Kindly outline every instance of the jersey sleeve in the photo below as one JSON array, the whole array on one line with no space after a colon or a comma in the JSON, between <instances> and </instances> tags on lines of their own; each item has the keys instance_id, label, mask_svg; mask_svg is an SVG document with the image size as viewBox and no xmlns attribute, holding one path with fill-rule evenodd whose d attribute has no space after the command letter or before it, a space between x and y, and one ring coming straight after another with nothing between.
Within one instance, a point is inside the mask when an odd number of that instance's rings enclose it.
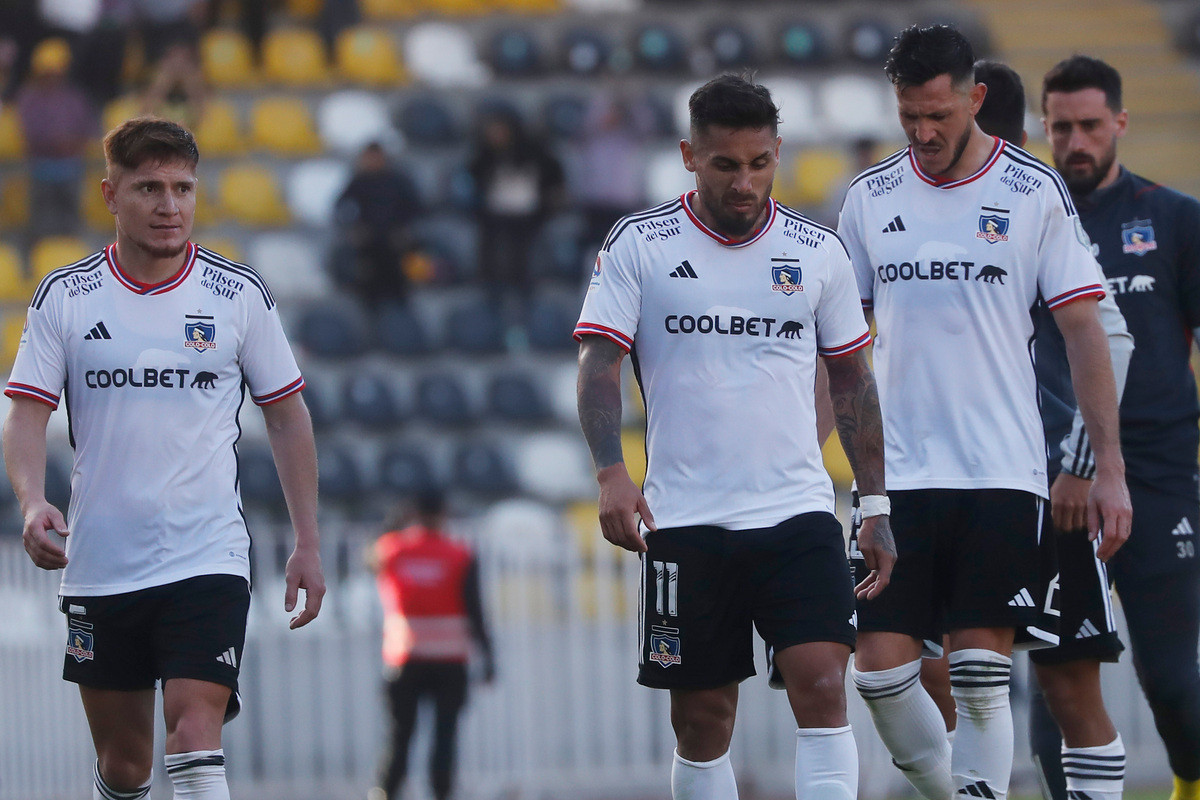
<instances>
[{"instance_id":1,"label":"jersey sleeve","mask_svg":"<svg viewBox=\"0 0 1200 800\"><path fill-rule=\"evenodd\" d=\"M641 287L635 255L636 250L619 240L607 250L600 250L580 316L574 331L574 338L580 342L583 335L593 334L608 338L627 351L632 348L641 313Z\"/></svg>"},{"instance_id":2,"label":"jersey sleeve","mask_svg":"<svg viewBox=\"0 0 1200 800\"><path fill-rule=\"evenodd\" d=\"M262 407L279 401L304 389L304 382L284 332L276 305L258 301L259 297L247 296L247 307L246 331L239 354L239 360L253 402Z\"/></svg>"},{"instance_id":3,"label":"jersey sleeve","mask_svg":"<svg viewBox=\"0 0 1200 800\"><path fill-rule=\"evenodd\" d=\"M862 306L870 308L873 304L874 272L861 235L861 222L859 218L859 205L855 200L853 186L846 198L839 218L838 231L849 257Z\"/></svg>"},{"instance_id":4,"label":"jersey sleeve","mask_svg":"<svg viewBox=\"0 0 1200 800\"><path fill-rule=\"evenodd\" d=\"M1106 294L1099 278L1100 272L1091 251L1091 242L1074 208L1069 205L1065 189L1060 188L1057 194L1047 198L1047 209L1043 223L1043 230L1038 251L1038 284L1043 298L1051 311L1085 297L1100 298Z\"/></svg>"},{"instance_id":5,"label":"jersey sleeve","mask_svg":"<svg viewBox=\"0 0 1200 800\"><path fill-rule=\"evenodd\" d=\"M10 398L19 396L33 398L56 409L67 377L65 346L53 302L43 301L40 307L29 306L16 358L4 394Z\"/></svg>"},{"instance_id":6,"label":"jersey sleeve","mask_svg":"<svg viewBox=\"0 0 1200 800\"><path fill-rule=\"evenodd\" d=\"M1180 308L1189 330L1194 330L1200 326L1200 202L1188 196L1181 206L1175 229L1180 238L1180 247L1177 264Z\"/></svg>"},{"instance_id":7,"label":"jersey sleeve","mask_svg":"<svg viewBox=\"0 0 1200 800\"><path fill-rule=\"evenodd\" d=\"M856 286L855 276L846 250L834 243L830 249L828 280L823 288L815 313L817 329L818 354L827 357L843 356L864 348L872 341Z\"/></svg>"}]
</instances>

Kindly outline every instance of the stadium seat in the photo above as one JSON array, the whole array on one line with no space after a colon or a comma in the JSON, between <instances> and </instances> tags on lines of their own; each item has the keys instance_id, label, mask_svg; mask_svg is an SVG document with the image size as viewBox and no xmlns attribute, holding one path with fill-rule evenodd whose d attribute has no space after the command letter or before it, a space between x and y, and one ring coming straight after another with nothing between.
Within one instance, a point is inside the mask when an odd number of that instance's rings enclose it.
<instances>
[{"instance_id":1,"label":"stadium seat","mask_svg":"<svg viewBox=\"0 0 1200 800\"><path fill-rule=\"evenodd\" d=\"M356 157L364 146L372 142L378 142L391 150L399 150L402 140L397 131L392 127L386 106L374 93L357 90L345 90L331 94L323 99L318 109L318 127L322 141L329 150L346 157Z\"/></svg>"},{"instance_id":2,"label":"stadium seat","mask_svg":"<svg viewBox=\"0 0 1200 800\"><path fill-rule=\"evenodd\" d=\"M99 168L89 168L85 173L80 188L80 211L81 217L91 230L110 235L114 232L115 221L104 200L100 185L105 176L105 172Z\"/></svg>"},{"instance_id":3,"label":"stadium seat","mask_svg":"<svg viewBox=\"0 0 1200 800\"><path fill-rule=\"evenodd\" d=\"M536 238L531 249L529 269L535 280L551 280L568 283L574 288L585 275L584 268L585 258L581 250L581 240L585 234L586 220L579 214L563 213L548 220ZM592 264L588 264L587 274L590 275ZM588 254L591 259L595 254Z\"/></svg>"},{"instance_id":4,"label":"stadium seat","mask_svg":"<svg viewBox=\"0 0 1200 800\"><path fill-rule=\"evenodd\" d=\"M256 235L252 240L249 249L249 262L262 275L273 294L278 298L293 300L322 297L328 295L330 289L329 280L322 266L322 251L309 236L292 231L282 231Z\"/></svg>"},{"instance_id":5,"label":"stadium seat","mask_svg":"<svg viewBox=\"0 0 1200 800\"><path fill-rule=\"evenodd\" d=\"M827 131L838 136L859 137L882 137L893 135L898 126L896 116L891 112L890 99L893 93L882 80L848 74L835 77L825 81L820 90L821 118Z\"/></svg>"},{"instance_id":6,"label":"stadium seat","mask_svg":"<svg viewBox=\"0 0 1200 800\"><path fill-rule=\"evenodd\" d=\"M852 59L869 64L880 64L885 60L893 41L894 32L879 21L859 21L850 25L845 32L845 50Z\"/></svg>"},{"instance_id":7,"label":"stadium seat","mask_svg":"<svg viewBox=\"0 0 1200 800\"><path fill-rule=\"evenodd\" d=\"M515 482L508 462L496 446L481 441L471 441L461 446L454 455L454 472L455 482L459 488L473 492L496 494L509 493L515 489Z\"/></svg>"},{"instance_id":8,"label":"stadium seat","mask_svg":"<svg viewBox=\"0 0 1200 800\"><path fill-rule=\"evenodd\" d=\"M587 114L587 105L584 99L570 95L557 95L549 98L543 107L542 114L544 128L553 135L565 139L571 139L578 135L583 128Z\"/></svg>"},{"instance_id":9,"label":"stadium seat","mask_svg":"<svg viewBox=\"0 0 1200 800\"><path fill-rule=\"evenodd\" d=\"M101 121L103 130L107 132L112 130L128 120L143 114L141 99L135 95L125 95L109 101L104 107Z\"/></svg>"},{"instance_id":10,"label":"stadium seat","mask_svg":"<svg viewBox=\"0 0 1200 800\"><path fill-rule=\"evenodd\" d=\"M390 382L382 375L355 371L347 379L343 386L342 398L343 410L346 419L371 428L389 427L402 421L402 415Z\"/></svg>"},{"instance_id":11,"label":"stadium seat","mask_svg":"<svg viewBox=\"0 0 1200 800\"><path fill-rule=\"evenodd\" d=\"M223 237L215 237L202 234L193 236L193 241L229 260L240 263L245 263L241 248L237 241Z\"/></svg>"},{"instance_id":12,"label":"stadium seat","mask_svg":"<svg viewBox=\"0 0 1200 800\"><path fill-rule=\"evenodd\" d=\"M228 88L242 88L253 84L258 79L252 45L243 33L234 29L216 28L206 32L201 41L200 52L204 77L210 85L219 89Z\"/></svg>"},{"instance_id":13,"label":"stadium seat","mask_svg":"<svg viewBox=\"0 0 1200 800\"><path fill-rule=\"evenodd\" d=\"M319 15L324 5L324 0L286 0L286 7L288 14L294 18L307 21L315 20Z\"/></svg>"},{"instance_id":14,"label":"stadium seat","mask_svg":"<svg viewBox=\"0 0 1200 800\"><path fill-rule=\"evenodd\" d=\"M0 161L8 161L19 160L25 156L26 145L23 130L15 105L5 104L0 110Z\"/></svg>"},{"instance_id":15,"label":"stadium seat","mask_svg":"<svg viewBox=\"0 0 1200 800\"><path fill-rule=\"evenodd\" d=\"M414 243L414 247L435 259L443 259L455 278L462 279L475 274L478 259L478 230L472 219L464 215L446 213L426 216L415 221L409 231Z\"/></svg>"},{"instance_id":16,"label":"stadium seat","mask_svg":"<svg viewBox=\"0 0 1200 800\"><path fill-rule=\"evenodd\" d=\"M489 62L497 74L512 77L526 77L537 73L541 65L541 59L538 42L529 31L518 29L507 29L496 32L489 45Z\"/></svg>"},{"instance_id":17,"label":"stadium seat","mask_svg":"<svg viewBox=\"0 0 1200 800\"><path fill-rule=\"evenodd\" d=\"M196 195L195 224L202 227L217 224L225 214L225 210L222 206L220 200L221 191L219 182L214 186L211 180L200 179L197 184Z\"/></svg>"},{"instance_id":18,"label":"stadium seat","mask_svg":"<svg viewBox=\"0 0 1200 800\"><path fill-rule=\"evenodd\" d=\"M4 317L3 322L0 326L0 369L7 371L14 362L24 330L25 318L23 314L11 314ZM28 303L29 295L23 299Z\"/></svg>"},{"instance_id":19,"label":"stadium seat","mask_svg":"<svg viewBox=\"0 0 1200 800\"><path fill-rule=\"evenodd\" d=\"M398 126L407 141L413 144L425 146L441 146L456 144L462 137L451 110L434 96L417 97L406 104L397 115Z\"/></svg>"},{"instance_id":20,"label":"stadium seat","mask_svg":"<svg viewBox=\"0 0 1200 800\"><path fill-rule=\"evenodd\" d=\"M779 29L778 50L780 59L786 63L799 66L809 66L823 63L828 60L828 45L821 27L807 22L798 21L785 24Z\"/></svg>"},{"instance_id":21,"label":"stadium seat","mask_svg":"<svg viewBox=\"0 0 1200 800\"><path fill-rule=\"evenodd\" d=\"M514 13L537 14L543 14L552 13L559 10L562 3L558 0L492 0L499 11L509 11ZM567 0L568 6L571 0Z\"/></svg>"},{"instance_id":22,"label":"stadium seat","mask_svg":"<svg viewBox=\"0 0 1200 800\"><path fill-rule=\"evenodd\" d=\"M30 213L29 206L29 180L27 174L10 172L5 176L0 176L0 229L12 229L21 228L28 225Z\"/></svg>"},{"instance_id":23,"label":"stadium seat","mask_svg":"<svg viewBox=\"0 0 1200 800\"><path fill-rule=\"evenodd\" d=\"M274 96L258 99L251 109L250 135L253 146L284 157L302 157L316 154L321 151L321 144L315 131L311 114L303 100L289 96Z\"/></svg>"},{"instance_id":24,"label":"stadium seat","mask_svg":"<svg viewBox=\"0 0 1200 800\"><path fill-rule=\"evenodd\" d=\"M807 206L819 206L825 204L829 199L831 191L842 189L853 168L844 151L831 149L809 149L799 153L793 165L792 173L795 202Z\"/></svg>"},{"instance_id":25,"label":"stadium seat","mask_svg":"<svg viewBox=\"0 0 1200 800\"><path fill-rule=\"evenodd\" d=\"M308 409L315 429L322 430L327 428L339 421L337 410L337 403L330 400L328 394L321 390L324 383L321 378L314 378L311 374L305 373L305 387L302 391L302 397Z\"/></svg>"},{"instance_id":26,"label":"stadium seat","mask_svg":"<svg viewBox=\"0 0 1200 800\"><path fill-rule=\"evenodd\" d=\"M248 503L274 506L284 503L284 495L272 453L269 448L260 445L238 448L238 477L242 499Z\"/></svg>"},{"instance_id":27,"label":"stadium seat","mask_svg":"<svg viewBox=\"0 0 1200 800\"><path fill-rule=\"evenodd\" d=\"M343 161L328 159L315 159L298 164L289 175L286 188L288 206L294 218L302 223L321 229L328 228L333 223L334 209L339 197L351 179L351 168Z\"/></svg>"},{"instance_id":28,"label":"stadium seat","mask_svg":"<svg viewBox=\"0 0 1200 800\"><path fill-rule=\"evenodd\" d=\"M56 236L42 239L35 244L30 254L30 272L33 279L39 281L52 270L75 263L94 252L83 240L69 236Z\"/></svg>"},{"instance_id":29,"label":"stadium seat","mask_svg":"<svg viewBox=\"0 0 1200 800\"><path fill-rule=\"evenodd\" d=\"M547 418L548 410L537 388L529 376L518 373L497 375L491 381L488 387L488 409L491 416L505 421L523 423L539 422Z\"/></svg>"},{"instance_id":30,"label":"stadium seat","mask_svg":"<svg viewBox=\"0 0 1200 800\"><path fill-rule=\"evenodd\" d=\"M555 503L591 497L595 494L594 473L586 447L577 435L560 432L533 434L523 437L514 449L515 465L521 489L525 492L546 501Z\"/></svg>"},{"instance_id":31,"label":"stadium seat","mask_svg":"<svg viewBox=\"0 0 1200 800\"><path fill-rule=\"evenodd\" d=\"M645 479L647 465L646 454L646 445L643 431L627 428L622 431L621 435L622 451L625 458L626 466L631 479L636 485L641 486Z\"/></svg>"},{"instance_id":32,"label":"stadium seat","mask_svg":"<svg viewBox=\"0 0 1200 800\"><path fill-rule=\"evenodd\" d=\"M413 495L436 488L437 482L428 458L424 452L412 445L398 445L388 448L382 455L378 468L380 489L402 495Z\"/></svg>"},{"instance_id":33,"label":"stadium seat","mask_svg":"<svg viewBox=\"0 0 1200 800\"><path fill-rule=\"evenodd\" d=\"M748 34L741 28L732 24L721 24L710 29L705 38L706 45L712 53L718 68L729 69L751 65L756 60L753 43Z\"/></svg>"},{"instance_id":34,"label":"stadium seat","mask_svg":"<svg viewBox=\"0 0 1200 800\"><path fill-rule=\"evenodd\" d=\"M490 10L490 0L424 0L425 6L428 10L438 15L455 15L468 16L481 15Z\"/></svg>"},{"instance_id":35,"label":"stadium seat","mask_svg":"<svg viewBox=\"0 0 1200 800\"><path fill-rule=\"evenodd\" d=\"M390 87L402 83L405 78L395 43L390 34L384 30L368 26L357 26L343 30L338 36L335 45L335 58L341 78L353 82L378 87Z\"/></svg>"},{"instance_id":36,"label":"stadium seat","mask_svg":"<svg viewBox=\"0 0 1200 800\"><path fill-rule=\"evenodd\" d=\"M273 29L266 34L262 47L263 71L268 80L285 85L299 87L319 85L325 83L329 78L323 42L315 31L302 28Z\"/></svg>"},{"instance_id":37,"label":"stadium seat","mask_svg":"<svg viewBox=\"0 0 1200 800\"><path fill-rule=\"evenodd\" d=\"M390 21L404 19L411 17L418 13L422 5L421 0L359 0L358 4L363 17L369 20Z\"/></svg>"},{"instance_id":38,"label":"stadium seat","mask_svg":"<svg viewBox=\"0 0 1200 800\"><path fill-rule=\"evenodd\" d=\"M378 342L386 352L401 356L415 356L425 354L429 349L425 334L418 318L407 305L397 304L388 304L379 310L376 321L376 332Z\"/></svg>"},{"instance_id":39,"label":"stadium seat","mask_svg":"<svg viewBox=\"0 0 1200 800\"><path fill-rule=\"evenodd\" d=\"M346 447L330 444L318 448L318 477L322 499L337 501L351 501L358 498L362 490L362 482L358 465Z\"/></svg>"},{"instance_id":40,"label":"stadium seat","mask_svg":"<svg viewBox=\"0 0 1200 800\"><path fill-rule=\"evenodd\" d=\"M446 331L443 339L452 349L471 354L481 354L498 353L504 350L505 342L503 325L497 310L493 305L486 303L478 303L462 306L450 312L446 320Z\"/></svg>"},{"instance_id":41,"label":"stadium seat","mask_svg":"<svg viewBox=\"0 0 1200 800\"><path fill-rule=\"evenodd\" d=\"M31 297L33 288L31 281L27 279L22 266L21 260L16 248L6 242L0 242L0 302L13 303L27 303Z\"/></svg>"},{"instance_id":42,"label":"stadium seat","mask_svg":"<svg viewBox=\"0 0 1200 800\"><path fill-rule=\"evenodd\" d=\"M417 413L423 418L440 425L462 425L471 421L472 416L463 386L453 374L444 373L424 377L418 384L416 395Z\"/></svg>"},{"instance_id":43,"label":"stadium seat","mask_svg":"<svg viewBox=\"0 0 1200 800\"><path fill-rule=\"evenodd\" d=\"M404 48L406 65L412 75L436 87L481 87L490 80L490 71L478 58L473 40L467 31L455 25L442 22L424 22L413 27L407 32Z\"/></svg>"},{"instance_id":44,"label":"stadium seat","mask_svg":"<svg viewBox=\"0 0 1200 800\"><path fill-rule=\"evenodd\" d=\"M637 62L644 70L656 72L668 72L677 70L684 66L684 46L679 36L674 30L662 25L648 25L637 34L634 49Z\"/></svg>"},{"instance_id":45,"label":"stadium seat","mask_svg":"<svg viewBox=\"0 0 1200 800\"><path fill-rule=\"evenodd\" d=\"M601 35L590 30L578 29L569 32L563 40L562 49L562 59L564 67L568 72L581 76L592 76L602 71L606 67L609 56L610 48L608 41Z\"/></svg>"},{"instance_id":46,"label":"stadium seat","mask_svg":"<svg viewBox=\"0 0 1200 800\"><path fill-rule=\"evenodd\" d=\"M204 157L227 157L243 155L246 148L237 110L230 102L219 97L210 99L205 106L203 116L193 132L200 150Z\"/></svg>"},{"instance_id":47,"label":"stadium seat","mask_svg":"<svg viewBox=\"0 0 1200 800\"><path fill-rule=\"evenodd\" d=\"M220 207L222 212L243 225L268 227L286 225L289 220L287 209L282 200L274 173L267 167L259 164L247 162L229 166L222 173L219 180Z\"/></svg>"},{"instance_id":48,"label":"stadium seat","mask_svg":"<svg viewBox=\"0 0 1200 800\"><path fill-rule=\"evenodd\" d=\"M313 355L331 358L339 358L359 355L365 350L366 342L360 315L343 303L326 302L312 305L301 315L298 327L295 331L295 338Z\"/></svg>"},{"instance_id":49,"label":"stadium seat","mask_svg":"<svg viewBox=\"0 0 1200 800\"><path fill-rule=\"evenodd\" d=\"M577 346L572 337L575 323L578 316L578 309L573 304L569 309L564 303L556 303L546 299L542 299L534 302L527 317L526 330L531 348L536 351L549 352L574 350Z\"/></svg>"}]
</instances>

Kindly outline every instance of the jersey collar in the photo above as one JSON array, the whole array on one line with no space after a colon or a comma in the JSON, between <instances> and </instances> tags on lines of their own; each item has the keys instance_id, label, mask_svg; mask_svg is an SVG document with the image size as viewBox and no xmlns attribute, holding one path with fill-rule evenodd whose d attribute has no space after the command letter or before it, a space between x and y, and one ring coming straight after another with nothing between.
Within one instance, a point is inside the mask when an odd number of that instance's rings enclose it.
<instances>
[{"instance_id":1,"label":"jersey collar","mask_svg":"<svg viewBox=\"0 0 1200 800\"><path fill-rule=\"evenodd\" d=\"M968 177L953 181L938 177L929 175L923 171L913 153L912 147L907 148L911 165L918 177L926 183L937 188L948 189L964 185L974 181L983 176L998 160L1005 147L1005 141L993 135L994 147L984 164L977 172Z\"/></svg>"},{"instance_id":2,"label":"jersey collar","mask_svg":"<svg viewBox=\"0 0 1200 800\"><path fill-rule=\"evenodd\" d=\"M734 241L714 231L704 224L693 212L690 207L690 200L698 194L697 190L692 190L681 195L681 201L685 212L689 219L704 233L722 245L731 248L739 248L747 246L757 241L765 235L772 225L777 215L777 204L773 198L768 198L768 216L766 222L754 236L744 241Z\"/></svg>"},{"instance_id":3,"label":"jersey collar","mask_svg":"<svg viewBox=\"0 0 1200 800\"><path fill-rule=\"evenodd\" d=\"M106 259L116 280L132 292L141 295L156 295L166 293L180 285L186 280L193 268L196 259L197 247L189 241L186 246L187 252L184 264L176 274L166 280L155 284L147 284L136 280L123 271L119 264L116 243L111 244L105 248Z\"/></svg>"}]
</instances>

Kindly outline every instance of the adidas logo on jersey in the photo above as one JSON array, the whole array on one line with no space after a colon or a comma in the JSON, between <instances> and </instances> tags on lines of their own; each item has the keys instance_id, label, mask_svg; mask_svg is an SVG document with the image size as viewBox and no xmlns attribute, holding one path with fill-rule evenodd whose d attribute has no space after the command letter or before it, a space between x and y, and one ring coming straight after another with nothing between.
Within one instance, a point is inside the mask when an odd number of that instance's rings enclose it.
<instances>
[{"instance_id":1,"label":"adidas logo on jersey","mask_svg":"<svg viewBox=\"0 0 1200 800\"><path fill-rule=\"evenodd\" d=\"M1022 588L1007 604L1009 606L1031 608L1035 605L1031 596L1026 588Z\"/></svg>"},{"instance_id":2,"label":"adidas logo on jersey","mask_svg":"<svg viewBox=\"0 0 1200 800\"><path fill-rule=\"evenodd\" d=\"M232 667L237 668L237 656L234 648L231 647L216 657L216 660Z\"/></svg>"},{"instance_id":3,"label":"adidas logo on jersey","mask_svg":"<svg viewBox=\"0 0 1200 800\"><path fill-rule=\"evenodd\" d=\"M102 321L101 321L92 327L88 334L85 335L84 340L111 340L112 338Z\"/></svg>"},{"instance_id":4,"label":"adidas logo on jersey","mask_svg":"<svg viewBox=\"0 0 1200 800\"><path fill-rule=\"evenodd\" d=\"M687 278L698 279L698 276L687 260L684 260L675 271L670 273L670 277L677 278Z\"/></svg>"},{"instance_id":5,"label":"adidas logo on jersey","mask_svg":"<svg viewBox=\"0 0 1200 800\"><path fill-rule=\"evenodd\" d=\"M901 218L898 214L887 226L882 229L882 233L897 232L902 232L906 230Z\"/></svg>"},{"instance_id":6,"label":"adidas logo on jersey","mask_svg":"<svg viewBox=\"0 0 1200 800\"><path fill-rule=\"evenodd\" d=\"M1090 620L1085 618L1080 628L1075 637L1077 639L1081 639L1088 638L1100 635L1101 633Z\"/></svg>"},{"instance_id":7,"label":"adidas logo on jersey","mask_svg":"<svg viewBox=\"0 0 1200 800\"><path fill-rule=\"evenodd\" d=\"M1176 527L1173 529L1172 534L1176 536L1185 536L1194 534L1194 530L1189 521L1185 516Z\"/></svg>"}]
</instances>

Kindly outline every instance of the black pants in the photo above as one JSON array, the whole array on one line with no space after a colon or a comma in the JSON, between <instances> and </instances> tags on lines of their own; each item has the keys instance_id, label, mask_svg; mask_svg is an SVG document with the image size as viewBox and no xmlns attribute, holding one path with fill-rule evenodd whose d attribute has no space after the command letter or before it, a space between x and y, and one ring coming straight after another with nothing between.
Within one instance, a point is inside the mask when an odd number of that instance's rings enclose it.
<instances>
[{"instance_id":1,"label":"black pants","mask_svg":"<svg viewBox=\"0 0 1200 800\"><path fill-rule=\"evenodd\" d=\"M435 706L435 731L430 763L430 780L435 799L444 800L450 796L453 780L458 719L466 700L467 682L466 665L462 663L411 661L384 683L391 717L390 741L381 765L379 784L389 800L397 800L407 772L409 744L415 727L418 704L423 697L431 698Z\"/></svg>"}]
</instances>

